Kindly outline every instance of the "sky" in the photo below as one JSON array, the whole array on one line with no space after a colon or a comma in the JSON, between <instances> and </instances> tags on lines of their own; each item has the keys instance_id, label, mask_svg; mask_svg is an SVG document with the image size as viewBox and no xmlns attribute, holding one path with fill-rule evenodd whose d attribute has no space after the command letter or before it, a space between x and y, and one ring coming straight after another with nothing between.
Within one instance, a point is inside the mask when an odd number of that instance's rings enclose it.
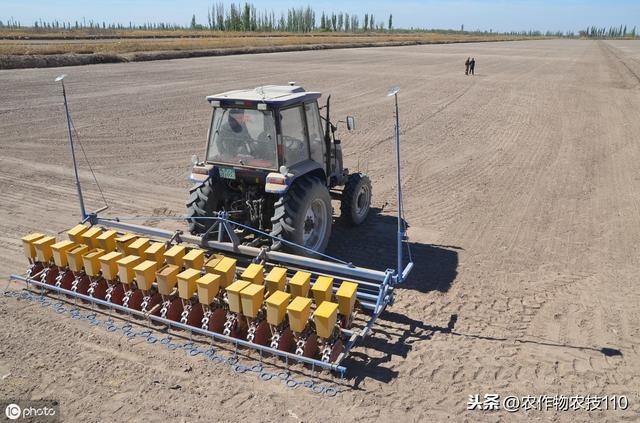
<instances>
[{"instance_id":1,"label":"sky","mask_svg":"<svg viewBox=\"0 0 640 423\"><path fill-rule=\"evenodd\" d=\"M425 28L458 29L463 25L466 30L516 31L534 29L545 31L577 31L591 25L602 27L626 25L631 29L635 25L640 31L640 0L434 0L413 1L405 0L373 0L367 1L333 0L299 1L277 0L252 0L253 4L260 10L273 10L277 13L292 7L299 7L311 4L319 17L321 11L356 13L362 17L365 13L372 13L376 18L376 22L388 20L389 14L393 14L394 28ZM128 24L130 20L135 24L150 22L164 22L188 25L194 13L199 23L207 23L207 12L214 0L0 0L0 20L6 21L11 17L25 25L32 25L36 19L67 21L73 22L81 19ZM227 7L232 1L225 0Z\"/></svg>"}]
</instances>

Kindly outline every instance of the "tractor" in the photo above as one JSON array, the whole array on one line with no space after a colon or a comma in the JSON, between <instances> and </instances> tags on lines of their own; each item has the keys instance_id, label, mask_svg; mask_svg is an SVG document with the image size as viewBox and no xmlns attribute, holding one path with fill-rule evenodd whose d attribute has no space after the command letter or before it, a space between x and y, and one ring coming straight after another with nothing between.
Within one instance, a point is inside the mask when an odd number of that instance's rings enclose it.
<instances>
[{"instance_id":1,"label":"tractor","mask_svg":"<svg viewBox=\"0 0 640 423\"><path fill-rule=\"evenodd\" d=\"M348 130L353 130L355 124L352 116L333 124L330 118L330 95L322 108L318 106L320 92L308 92L294 83L282 86L270 85L252 89L231 91L206 97L213 109L204 160L200 161L195 154L192 158L193 167L189 179L196 184L190 191L187 203L189 231L195 235L207 234L215 221L212 217L222 212L232 221L239 223L235 228L243 244L254 246L268 246L271 250L283 249L302 255L313 256L324 251L330 239L333 217L332 198L341 201L341 218L353 225L359 225L365 221L370 209L372 189L369 177L362 172L351 173L344 167L341 142L336 137L337 123L345 123ZM250 228L256 229L267 236L257 236Z\"/></svg>"}]
</instances>

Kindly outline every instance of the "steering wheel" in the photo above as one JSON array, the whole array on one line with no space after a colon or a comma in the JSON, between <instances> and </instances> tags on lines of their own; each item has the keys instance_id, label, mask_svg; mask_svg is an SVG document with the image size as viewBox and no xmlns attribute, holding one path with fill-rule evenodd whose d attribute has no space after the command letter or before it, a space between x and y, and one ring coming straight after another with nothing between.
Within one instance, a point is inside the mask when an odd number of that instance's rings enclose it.
<instances>
[{"instance_id":1,"label":"steering wheel","mask_svg":"<svg viewBox=\"0 0 640 423\"><path fill-rule=\"evenodd\" d=\"M300 150L302 147L302 142L299 140L295 138L288 136L283 136L283 141L286 149L291 150Z\"/></svg>"},{"instance_id":2,"label":"steering wheel","mask_svg":"<svg viewBox=\"0 0 640 423\"><path fill-rule=\"evenodd\" d=\"M251 155L252 149L248 141L244 138L240 139L232 139L222 138L220 140L221 150L227 154L232 156L234 155L247 154Z\"/></svg>"},{"instance_id":3,"label":"steering wheel","mask_svg":"<svg viewBox=\"0 0 640 423\"><path fill-rule=\"evenodd\" d=\"M258 144L265 144L271 141L271 135L269 131L262 131L258 136L255 142Z\"/></svg>"}]
</instances>

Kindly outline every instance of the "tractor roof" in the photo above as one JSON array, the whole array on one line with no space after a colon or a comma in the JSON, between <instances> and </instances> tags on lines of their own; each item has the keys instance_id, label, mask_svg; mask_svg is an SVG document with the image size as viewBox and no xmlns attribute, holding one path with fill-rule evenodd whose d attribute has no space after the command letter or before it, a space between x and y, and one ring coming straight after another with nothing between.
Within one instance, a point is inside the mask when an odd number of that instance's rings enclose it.
<instances>
[{"instance_id":1,"label":"tractor roof","mask_svg":"<svg viewBox=\"0 0 640 423\"><path fill-rule=\"evenodd\" d=\"M322 94L318 92L306 92L303 87L295 85L286 85L282 86L274 85L268 85L252 89L236 90L214 95L207 96L207 102L220 101L223 106L228 106L242 102L246 106L246 102L255 103L265 103L273 107L279 108L301 103L319 98Z\"/></svg>"}]
</instances>

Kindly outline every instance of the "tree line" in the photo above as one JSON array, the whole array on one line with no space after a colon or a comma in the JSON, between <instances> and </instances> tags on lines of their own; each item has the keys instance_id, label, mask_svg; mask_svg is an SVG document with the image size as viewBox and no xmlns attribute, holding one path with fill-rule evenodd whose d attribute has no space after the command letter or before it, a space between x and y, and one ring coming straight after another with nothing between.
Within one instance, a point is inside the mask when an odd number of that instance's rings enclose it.
<instances>
[{"instance_id":1,"label":"tree line","mask_svg":"<svg viewBox=\"0 0 640 423\"><path fill-rule=\"evenodd\" d=\"M173 23L161 22L151 22L136 24L109 23L105 21L89 20L62 21L56 20L48 21L41 19L34 21L32 25L23 26L20 22L11 18L6 23L0 20L0 28L9 29L31 28L37 31L50 30L133 30L209 30L239 32L292 32L305 33L318 31L327 32L349 32L393 30L393 16L389 15L385 22L375 20L373 13L364 13L362 20L358 15L339 12L327 13L323 11L318 20L315 10L311 6L290 8L277 14L272 10L258 10L251 2L239 3L232 2L227 6L223 1L216 1L207 9L207 23L199 23L194 13L188 26Z\"/></svg>"},{"instance_id":2,"label":"tree line","mask_svg":"<svg viewBox=\"0 0 640 423\"><path fill-rule=\"evenodd\" d=\"M618 27L609 27L609 28L592 26L584 30L580 31L580 36L587 38L636 38L637 34L635 25L631 30L628 30L627 25L621 25Z\"/></svg>"},{"instance_id":3,"label":"tree line","mask_svg":"<svg viewBox=\"0 0 640 423\"><path fill-rule=\"evenodd\" d=\"M89 20L61 21L56 20L48 21L41 19L35 20L32 26L23 26L20 21L11 18L7 21L0 20L0 29L17 30L27 28L37 31L52 30L92 30L98 32L102 30L108 31L111 30L166 30L170 31L177 30L183 30L188 28L181 25L161 22L159 23L147 23L134 25L131 21L128 25L119 23L107 23L106 21L98 22L100 21Z\"/></svg>"},{"instance_id":4,"label":"tree line","mask_svg":"<svg viewBox=\"0 0 640 423\"><path fill-rule=\"evenodd\" d=\"M37 30L111 30L208 30L244 32L295 32L304 33L317 31L328 32L348 32L393 30L393 17L391 13L386 20L377 22L372 13L365 13L361 19L359 15L340 12L327 13L323 11L318 20L315 10L311 6L291 8L278 14L272 10L258 10L251 2L239 3L232 2L227 6L222 0L213 3L208 9L206 23L198 23L194 13L188 26L173 23L161 22L152 22L133 24L111 23L91 19L87 20L63 21L56 20L48 21L41 19L34 21L32 25L23 26L21 22L11 18L6 22L0 21L0 28L9 29L31 28Z\"/></svg>"},{"instance_id":5,"label":"tree line","mask_svg":"<svg viewBox=\"0 0 640 423\"><path fill-rule=\"evenodd\" d=\"M239 3L232 2L228 5L223 1L215 1L208 7L206 23L198 23L194 13L188 25L164 22L131 23L125 24L91 20L60 21L56 20L48 21L39 19L31 25L23 26L21 22L11 18L7 22L0 21L0 29L11 29L31 28L37 31L54 30L90 30L96 32L115 30L153 30L157 31L200 30L239 32L288 32L292 33L325 32L381 32L385 31L404 32L430 32L452 34L525 36L525 37L602 38L637 38L636 26L629 30L626 25L608 28L592 26L584 30L579 31L577 35L572 31L543 32L534 30L501 32L475 30L466 32L463 24L459 30L424 29L418 28L396 29L393 22L393 15L389 14L384 20L377 20L373 13L365 13L361 15L342 12L322 12L319 16L311 6L290 8L277 14L274 10L258 10L251 2Z\"/></svg>"},{"instance_id":6,"label":"tree line","mask_svg":"<svg viewBox=\"0 0 640 423\"><path fill-rule=\"evenodd\" d=\"M393 18L390 14L385 26L383 21L376 22L373 14L365 13L361 25L359 16L342 12L328 14L323 11L318 22L315 10L311 6L292 8L282 12L278 15L272 10L259 10L251 3L231 3L228 8L224 2L214 2L208 9L206 25L199 24L193 14L190 25L190 29L206 29L222 31L263 32L299 32L303 33L315 31L337 32L380 31L393 29Z\"/></svg>"}]
</instances>

